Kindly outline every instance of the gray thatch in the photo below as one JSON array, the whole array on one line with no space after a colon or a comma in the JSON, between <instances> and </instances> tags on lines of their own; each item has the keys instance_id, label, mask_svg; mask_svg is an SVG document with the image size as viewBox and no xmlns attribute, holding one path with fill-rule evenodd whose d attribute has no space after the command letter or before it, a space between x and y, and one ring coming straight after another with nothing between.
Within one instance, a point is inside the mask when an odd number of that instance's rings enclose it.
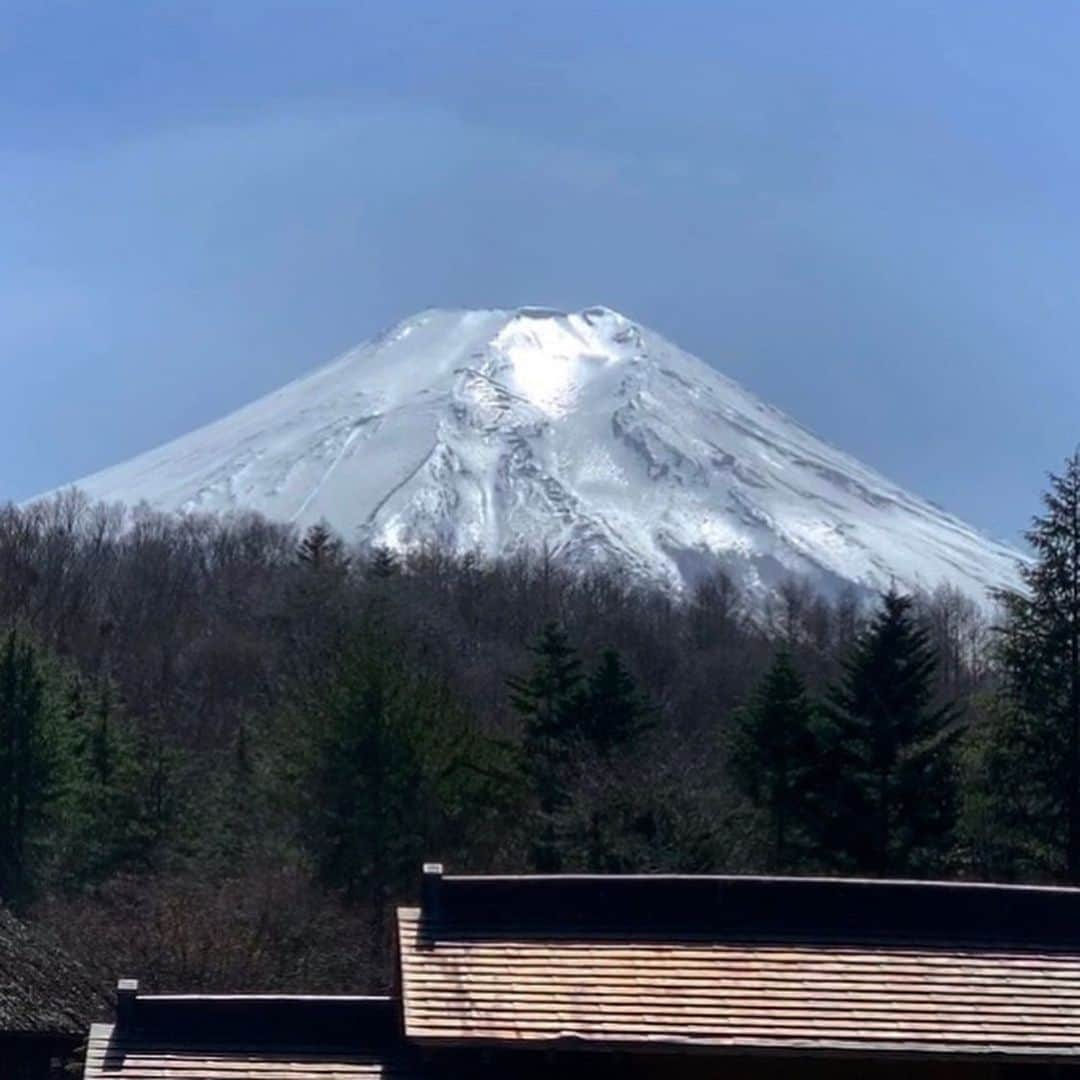
<instances>
[{"instance_id":1,"label":"gray thatch","mask_svg":"<svg viewBox=\"0 0 1080 1080\"><path fill-rule=\"evenodd\" d=\"M34 930L0 907L0 1038L8 1034L31 1035L79 1035L85 1033L90 1023L109 1013L109 1002L102 989L79 963L71 958L46 935Z\"/></svg>"}]
</instances>

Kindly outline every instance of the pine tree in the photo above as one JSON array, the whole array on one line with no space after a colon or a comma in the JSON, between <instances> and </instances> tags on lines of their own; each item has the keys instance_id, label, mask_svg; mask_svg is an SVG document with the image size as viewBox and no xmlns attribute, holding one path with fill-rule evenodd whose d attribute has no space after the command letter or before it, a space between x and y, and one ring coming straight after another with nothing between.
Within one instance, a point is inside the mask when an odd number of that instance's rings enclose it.
<instances>
[{"instance_id":1,"label":"pine tree","mask_svg":"<svg viewBox=\"0 0 1080 1080\"><path fill-rule=\"evenodd\" d=\"M1060 879L1063 873L1060 805L1055 805L1054 784L1047 784L1049 762L1043 720L1011 703L1007 695L993 694L976 700L971 710L972 718L959 747L959 809L957 859L967 872L986 881L1042 881Z\"/></svg>"},{"instance_id":2,"label":"pine tree","mask_svg":"<svg viewBox=\"0 0 1080 1080\"><path fill-rule=\"evenodd\" d=\"M106 680L90 692L78 676L69 680L63 712L63 728L59 742L63 748L63 773L58 792L58 810L55 830L54 871L64 885L73 889L98 883L122 869L145 869L150 859L150 834L145 813L144 769L134 728L122 711L111 683Z\"/></svg>"},{"instance_id":3,"label":"pine tree","mask_svg":"<svg viewBox=\"0 0 1080 1080\"><path fill-rule=\"evenodd\" d=\"M167 851L173 845L186 844L189 839L181 834L194 824L194 811L198 806L202 794L192 788L189 782L194 761L191 754L179 745L162 716L154 715L148 720L144 718L133 735L134 747L140 769L139 814L145 830L145 849L149 855Z\"/></svg>"},{"instance_id":4,"label":"pine tree","mask_svg":"<svg viewBox=\"0 0 1080 1080\"><path fill-rule=\"evenodd\" d=\"M617 750L631 746L649 727L653 709L640 691L617 650L606 648L588 678L584 699L584 736L592 747L604 757Z\"/></svg>"},{"instance_id":5,"label":"pine tree","mask_svg":"<svg viewBox=\"0 0 1080 1080\"><path fill-rule=\"evenodd\" d=\"M543 629L537 643L530 649L536 660L528 676L508 680L512 705L524 721L524 767L539 810L539 818L533 844L533 862L539 870L554 871L560 868L561 862L553 817L565 806L568 796L568 768L581 748L588 729L587 697L581 661L562 628L550 622Z\"/></svg>"},{"instance_id":6,"label":"pine tree","mask_svg":"<svg viewBox=\"0 0 1080 1080\"><path fill-rule=\"evenodd\" d=\"M533 860L538 870L553 871L561 868L567 856L580 849L580 837L569 837L568 832L580 831L571 806L572 798L599 778L597 774L610 772L619 753L630 749L651 726L654 712L616 650L606 649L586 678L579 655L559 625L548 623L531 651L536 660L529 675L509 680L512 704L524 721L524 769L538 809L538 819L533 830ZM588 828L599 827L594 820ZM601 838L593 838L593 848Z\"/></svg>"},{"instance_id":7,"label":"pine tree","mask_svg":"<svg viewBox=\"0 0 1080 1080\"><path fill-rule=\"evenodd\" d=\"M235 734L217 766L210 790L201 811L210 819L209 827L204 830L208 856L226 874L245 866L253 857L275 858L284 831L276 820L277 808L268 804L268 796L259 767L258 722L254 717L240 717Z\"/></svg>"},{"instance_id":8,"label":"pine tree","mask_svg":"<svg viewBox=\"0 0 1080 1080\"><path fill-rule=\"evenodd\" d=\"M543 629L537 642L530 650L536 659L532 671L525 678L513 678L508 681L513 706L526 723L526 743L532 751L547 757L561 759L569 755L572 741L584 736L585 728L585 691L581 659L564 632L556 623L548 623Z\"/></svg>"},{"instance_id":9,"label":"pine tree","mask_svg":"<svg viewBox=\"0 0 1080 1080\"><path fill-rule=\"evenodd\" d=\"M1080 454L1078 450L1066 462L1062 475L1050 474L1048 490L1043 494L1043 513L1035 517L1026 535L1036 559L1020 568L1026 591L999 594L1005 609L1000 648L1008 712L1021 714L1022 720L1012 726L1025 734L1016 747L1022 782L1043 810L1030 841L1047 852L1050 871L1072 883L1080 883Z\"/></svg>"},{"instance_id":10,"label":"pine tree","mask_svg":"<svg viewBox=\"0 0 1080 1080\"><path fill-rule=\"evenodd\" d=\"M565 642L549 639L545 655L562 660L550 666L563 673L563 693L554 697L562 717L547 745L547 754L535 752L529 763L541 812L533 836L533 859L539 870L561 870L572 868L599 872L629 869L651 849L657 823L653 788L640 783L642 776L651 775L650 767L634 771L639 759L633 752L655 721L655 711L614 649L605 649L586 678L582 678L576 655L567 652Z\"/></svg>"},{"instance_id":11,"label":"pine tree","mask_svg":"<svg viewBox=\"0 0 1080 1080\"><path fill-rule=\"evenodd\" d=\"M368 568L368 576L375 580L384 581L397 575L400 569L398 556L391 548L379 544L372 553Z\"/></svg>"},{"instance_id":12,"label":"pine tree","mask_svg":"<svg viewBox=\"0 0 1080 1080\"><path fill-rule=\"evenodd\" d=\"M813 729L815 713L804 682L793 661L790 651L783 646L754 692L750 702L736 714L731 765L738 786L763 819L768 840L767 868L773 871L789 871L796 868L806 848L811 782L814 775L817 748Z\"/></svg>"},{"instance_id":13,"label":"pine tree","mask_svg":"<svg viewBox=\"0 0 1080 1080\"><path fill-rule=\"evenodd\" d=\"M882 607L845 662L841 682L832 688L824 712L822 765L815 794L821 816L823 852L845 869L877 875L920 874L932 869L948 843L954 817L952 742L959 733L953 705L933 703L936 660L926 630L915 624L911 599L892 590L883 597Z\"/></svg>"},{"instance_id":14,"label":"pine tree","mask_svg":"<svg viewBox=\"0 0 1080 1080\"><path fill-rule=\"evenodd\" d=\"M15 629L10 629L0 643L0 899L17 904L27 899L32 883L31 851L33 843L44 822L56 769L52 743L52 710L43 660L34 645Z\"/></svg>"},{"instance_id":15,"label":"pine tree","mask_svg":"<svg viewBox=\"0 0 1080 1080\"><path fill-rule=\"evenodd\" d=\"M300 761L292 786L303 795L300 811L306 845L314 857L322 881L369 908L377 950L386 944L384 933L392 900L411 885L419 862L438 856L450 844L460 851L462 827L474 828L491 813L498 813L504 792L489 746L473 732L465 714L446 688L412 667L399 643L388 640L384 631L369 627L348 641L326 686L310 688L287 735L287 752ZM505 830L505 816L498 823Z\"/></svg>"},{"instance_id":16,"label":"pine tree","mask_svg":"<svg viewBox=\"0 0 1080 1080\"><path fill-rule=\"evenodd\" d=\"M379 890L399 880L421 856L413 829L416 803L421 794L421 764L412 727L415 717L404 674L392 660L371 650L349 657L324 707L323 733L316 751L310 789L318 805L314 836L324 881L345 890L354 898L373 885Z\"/></svg>"},{"instance_id":17,"label":"pine tree","mask_svg":"<svg viewBox=\"0 0 1080 1080\"><path fill-rule=\"evenodd\" d=\"M313 570L331 570L344 571L348 566L348 559L345 553L343 542L332 531L326 521L321 521L307 529L297 549L297 561Z\"/></svg>"}]
</instances>

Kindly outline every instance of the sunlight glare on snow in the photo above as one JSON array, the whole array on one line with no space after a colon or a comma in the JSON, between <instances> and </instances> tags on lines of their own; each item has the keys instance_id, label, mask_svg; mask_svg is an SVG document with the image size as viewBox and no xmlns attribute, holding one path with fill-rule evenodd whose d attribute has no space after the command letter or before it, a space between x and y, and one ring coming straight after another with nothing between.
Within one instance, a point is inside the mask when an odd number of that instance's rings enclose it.
<instances>
[{"instance_id":1,"label":"sunlight glare on snow","mask_svg":"<svg viewBox=\"0 0 1080 1080\"><path fill-rule=\"evenodd\" d=\"M599 343L591 341L587 343L572 329L566 317L514 318L495 339L492 346L504 359L508 370L503 377L508 388L554 417L561 417L572 411L581 384L588 379L588 367L609 359L597 347Z\"/></svg>"}]
</instances>

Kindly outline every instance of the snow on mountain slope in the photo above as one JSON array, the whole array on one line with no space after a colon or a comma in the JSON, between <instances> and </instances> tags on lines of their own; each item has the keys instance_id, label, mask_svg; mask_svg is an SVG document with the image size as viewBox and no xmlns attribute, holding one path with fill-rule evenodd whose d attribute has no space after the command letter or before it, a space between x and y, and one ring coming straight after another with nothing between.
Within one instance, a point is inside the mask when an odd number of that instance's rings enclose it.
<instances>
[{"instance_id":1,"label":"snow on mountain slope","mask_svg":"<svg viewBox=\"0 0 1080 1080\"><path fill-rule=\"evenodd\" d=\"M303 526L324 519L350 540L399 548L433 542L455 551L493 555L543 547L573 565L615 561L631 572L680 586L720 562L751 588L767 590L789 576L806 575L828 591L847 582L870 589L954 584L982 603L988 587L1015 583L1018 555L826 444L698 359L607 308L570 314L540 309L422 312L312 374L197 432L78 483L93 498L172 510L215 512L248 509Z\"/></svg>"}]
</instances>

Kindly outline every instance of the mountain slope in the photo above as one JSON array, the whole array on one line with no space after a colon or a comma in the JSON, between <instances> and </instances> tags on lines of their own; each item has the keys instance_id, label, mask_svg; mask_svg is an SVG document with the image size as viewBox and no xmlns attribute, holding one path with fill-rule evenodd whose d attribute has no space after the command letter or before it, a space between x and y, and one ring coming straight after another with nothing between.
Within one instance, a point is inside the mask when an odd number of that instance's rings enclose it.
<instances>
[{"instance_id":1,"label":"mountain slope","mask_svg":"<svg viewBox=\"0 0 1080 1080\"><path fill-rule=\"evenodd\" d=\"M582 566L615 559L631 572L680 585L721 562L750 587L765 590L791 575L806 575L827 591L848 582L864 588L933 586L947 580L982 602L987 587L1015 583L1016 554L826 444L707 365L610 309L594 308L573 315L541 309L423 312L323 368L216 423L129 462L89 477L78 485L94 498L197 511L257 510L273 518L305 525L324 519L351 540L402 548L427 542L493 555L544 547L561 559Z\"/></svg>"}]
</instances>

